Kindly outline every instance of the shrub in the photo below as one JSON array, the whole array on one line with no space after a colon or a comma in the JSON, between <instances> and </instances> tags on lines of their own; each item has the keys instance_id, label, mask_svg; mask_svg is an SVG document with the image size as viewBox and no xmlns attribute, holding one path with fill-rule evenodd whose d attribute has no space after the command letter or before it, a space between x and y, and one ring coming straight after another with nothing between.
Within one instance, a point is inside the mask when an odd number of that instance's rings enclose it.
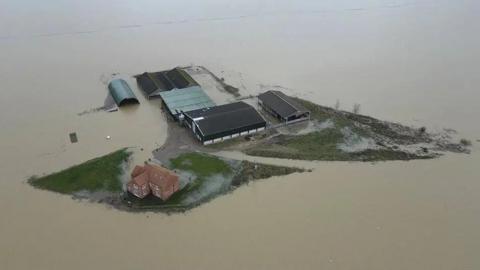
<instances>
[{"instance_id":1,"label":"shrub","mask_svg":"<svg viewBox=\"0 0 480 270\"><path fill-rule=\"evenodd\" d=\"M354 114L358 114L360 113L361 105L357 103L355 103L353 107L353 112Z\"/></svg>"},{"instance_id":2,"label":"shrub","mask_svg":"<svg viewBox=\"0 0 480 270\"><path fill-rule=\"evenodd\" d=\"M464 138L460 140L460 144L462 144L464 146L471 146L472 144L473 143L469 140Z\"/></svg>"},{"instance_id":3,"label":"shrub","mask_svg":"<svg viewBox=\"0 0 480 270\"><path fill-rule=\"evenodd\" d=\"M339 110L340 108L340 102L337 98L334 108L336 109L334 110Z\"/></svg>"}]
</instances>

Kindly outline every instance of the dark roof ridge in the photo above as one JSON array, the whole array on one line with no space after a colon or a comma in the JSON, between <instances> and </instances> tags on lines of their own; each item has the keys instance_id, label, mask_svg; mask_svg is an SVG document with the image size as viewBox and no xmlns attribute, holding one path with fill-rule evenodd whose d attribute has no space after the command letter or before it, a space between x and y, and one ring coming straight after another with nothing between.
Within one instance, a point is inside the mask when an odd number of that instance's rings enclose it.
<instances>
[{"instance_id":1,"label":"dark roof ridge","mask_svg":"<svg viewBox=\"0 0 480 270\"><path fill-rule=\"evenodd\" d=\"M220 105L218 106L222 106L227 105L238 103L242 103L248 106L243 107L240 107L233 110L228 111L231 112L235 112L243 110L251 110L250 105L247 104L247 103L240 101L238 102L228 104ZM217 112L215 112L210 115L206 116L209 117L217 117L217 116L225 113L226 112L219 111ZM208 112L208 109L207 110Z\"/></svg>"},{"instance_id":2,"label":"dark roof ridge","mask_svg":"<svg viewBox=\"0 0 480 270\"><path fill-rule=\"evenodd\" d=\"M220 113L219 113L209 116L206 118L199 120L199 122L202 121L207 120L208 118L212 119L213 118L217 118L222 117L222 114ZM233 110L230 112L237 112L243 110L249 110L251 109L247 108L248 107L237 110ZM198 128L202 134L202 135L206 135L205 134L201 128L200 124L199 126L198 124ZM245 124L237 127L241 128L249 126L249 124ZM264 120L263 116L262 116L259 114L262 119ZM254 109L253 106L252 109Z\"/></svg>"},{"instance_id":3,"label":"dark roof ridge","mask_svg":"<svg viewBox=\"0 0 480 270\"><path fill-rule=\"evenodd\" d=\"M215 109L217 109L221 107L225 107L234 105L235 104L243 104L244 106L238 108L232 109L234 110L229 110L229 112L236 112L242 110L246 110L254 107L242 101L236 101L238 102L229 103L200 109L189 112L184 112L190 117L191 117L190 113L200 111L204 113L209 113L211 114L203 117L211 117L217 115L226 113L223 111L215 111Z\"/></svg>"},{"instance_id":4,"label":"dark roof ridge","mask_svg":"<svg viewBox=\"0 0 480 270\"><path fill-rule=\"evenodd\" d=\"M289 105L298 111L302 111L303 110L302 108L298 108L298 106L297 106L290 101L283 97L282 96L282 95L286 97L286 96L283 92L276 90L270 90L271 92L279 98L286 102Z\"/></svg>"}]
</instances>

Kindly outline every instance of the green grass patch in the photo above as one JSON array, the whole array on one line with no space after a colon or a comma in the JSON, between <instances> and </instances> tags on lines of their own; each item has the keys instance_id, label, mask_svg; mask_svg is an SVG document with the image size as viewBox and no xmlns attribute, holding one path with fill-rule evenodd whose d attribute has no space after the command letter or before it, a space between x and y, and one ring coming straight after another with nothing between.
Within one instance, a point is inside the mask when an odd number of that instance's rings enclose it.
<instances>
[{"instance_id":1,"label":"green grass patch","mask_svg":"<svg viewBox=\"0 0 480 270\"><path fill-rule=\"evenodd\" d=\"M174 169L186 170L195 174L199 177L205 177L216 174L222 174L227 175L232 172L231 168L228 163L217 157L200 153L193 152L189 153L182 154L176 158L170 160L171 166Z\"/></svg>"},{"instance_id":2,"label":"green grass patch","mask_svg":"<svg viewBox=\"0 0 480 270\"><path fill-rule=\"evenodd\" d=\"M265 179L274 176L278 176L285 175L297 172L304 172L304 169L254 163L246 161L229 163L217 157L201 153L189 153L180 155L176 158L171 160L172 165L175 169L189 171L197 175L196 179L181 190L174 194L166 202L152 195L140 199L131 194L126 193L124 197L124 204L134 211L144 211L149 210L169 213L184 212L209 201L216 197L229 192L241 185L257 179ZM230 186L225 187L217 184L215 189L207 189L209 193L207 196L198 196L204 186L211 184L210 180L220 174L225 174L225 181L229 182Z\"/></svg>"},{"instance_id":3,"label":"green grass patch","mask_svg":"<svg viewBox=\"0 0 480 270\"><path fill-rule=\"evenodd\" d=\"M311 160L340 161L369 161L402 160L433 158L436 155L418 155L401 151L397 149L386 147L382 142L382 138L398 144L405 145L419 143L428 143L432 141L425 133L419 132L409 127L398 124L385 122L371 117L339 110L319 105L306 100L291 97L297 102L301 104L311 112L311 118L320 122L331 121L334 123L334 127L303 135L281 135L267 143L244 150L247 155L292 159ZM345 139L341 131L343 128L347 128L360 137L373 139L381 146L380 149L369 149L358 152L345 152L338 148L338 144L343 143Z\"/></svg>"},{"instance_id":4,"label":"green grass patch","mask_svg":"<svg viewBox=\"0 0 480 270\"><path fill-rule=\"evenodd\" d=\"M119 177L122 173L121 164L129 159L130 153L126 149L122 149L104 156L93 159L83 163L49 175L41 177L32 177L29 181L31 185L35 187L65 194L71 194L80 191L101 191L118 192L122 191L121 181L120 181Z\"/></svg>"},{"instance_id":5,"label":"green grass patch","mask_svg":"<svg viewBox=\"0 0 480 270\"><path fill-rule=\"evenodd\" d=\"M289 138L284 141L279 143L280 145L292 148L304 153L313 154L318 152L322 152L325 156L326 154L333 155L338 154L337 144L343 142L344 138L343 134L337 129L329 128L320 131L298 136L293 136Z\"/></svg>"},{"instance_id":6,"label":"green grass patch","mask_svg":"<svg viewBox=\"0 0 480 270\"><path fill-rule=\"evenodd\" d=\"M192 152L179 155L179 156L170 160L170 168L177 170L187 171L196 176L196 178L179 191L174 194L166 201L164 201L152 195L147 196L146 198L140 199L130 194L126 194L125 200L132 209L143 210L155 210L169 212L179 212L188 210L204 202L208 197L196 201L192 201L189 203L185 203L185 200L194 195L209 181L210 177L221 174L228 178L228 177L232 177L232 167L225 161L217 157L202 153ZM211 196L218 196L218 193L222 190L213 190Z\"/></svg>"},{"instance_id":7,"label":"green grass patch","mask_svg":"<svg viewBox=\"0 0 480 270\"><path fill-rule=\"evenodd\" d=\"M259 146L246 151L247 154L255 156L260 156L284 158L308 160L346 160L346 154L337 148L337 144L343 142L343 135L337 128L330 128L317 132L315 132L304 135L290 136L281 135L276 144L270 145Z\"/></svg>"},{"instance_id":8,"label":"green grass patch","mask_svg":"<svg viewBox=\"0 0 480 270\"><path fill-rule=\"evenodd\" d=\"M358 152L344 152L338 148L338 144L344 142L344 137L338 128L330 128L304 135L290 136L281 135L278 139L276 143L260 146L246 150L245 153L249 155L257 156L292 159L309 160L338 161L375 161L398 160L405 160L433 158L430 156L421 156L392 149L370 149Z\"/></svg>"},{"instance_id":9,"label":"green grass patch","mask_svg":"<svg viewBox=\"0 0 480 270\"><path fill-rule=\"evenodd\" d=\"M395 142L401 144L426 143L430 143L431 140L424 131L414 129L409 127L394 123L388 123L369 116L343 111L335 110L335 109L323 106L298 98L293 98L297 102L301 104L311 111L311 118L319 121L332 120L337 128L349 127L354 132L364 137L371 137L374 135L378 135L386 137Z\"/></svg>"}]
</instances>

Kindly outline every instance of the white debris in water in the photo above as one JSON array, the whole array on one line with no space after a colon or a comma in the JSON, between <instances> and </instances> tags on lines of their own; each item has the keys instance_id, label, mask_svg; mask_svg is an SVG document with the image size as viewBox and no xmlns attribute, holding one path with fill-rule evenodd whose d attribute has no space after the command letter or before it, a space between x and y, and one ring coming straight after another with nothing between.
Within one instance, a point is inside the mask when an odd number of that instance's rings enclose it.
<instances>
[{"instance_id":1,"label":"white debris in water","mask_svg":"<svg viewBox=\"0 0 480 270\"><path fill-rule=\"evenodd\" d=\"M122 190L125 191L126 191L126 186L127 184L130 180L130 162L122 162L121 167L121 174L119 177L122 186Z\"/></svg>"},{"instance_id":2,"label":"white debris in water","mask_svg":"<svg viewBox=\"0 0 480 270\"><path fill-rule=\"evenodd\" d=\"M197 178L197 176L187 171L176 171L177 175L179 175L179 185L180 189L182 189L187 185L192 182Z\"/></svg>"},{"instance_id":3,"label":"white debris in water","mask_svg":"<svg viewBox=\"0 0 480 270\"><path fill-rule=\"evenodd\" d=\"M297 132L296 135L303 135L308 134L313 132L317 132L326 129L335 127L334 126L334 124L332 120L328 119L328 120L322 122L312 121L309 122L307 127Z\"/></svg>"},{"instance_id":4,"label":"white debris in water","mask_svg":"<svg viewBox=\"0 0 480 270\"><path fill-rule=\"evenodd\" d=\"M397 149L397 151L400 151L413 154L420 155L420 156L425 155L429 155L433 153L433 152L429 151L434 147L432 144L424 143L417 143L419 144L401 145L396 145ZM427 149L427 152L426 152L422 149Z\"/></svg>"},{"instance_id":5,"label":"white debris in water","mask_svg":"<svg viewBox=\"0 0 480 270\"><path fill-rule=\"evenodd\" d=\"M190 193L184 200L182 203L187 204L195 204L208 199L217 194L223 192L230 187L232 179L233 178L229 176L225 176L221 174L217 174L219 175L210 176L203 181L200 188L195 191Z\"/></svg>"},{"instance_id":6,"label":"white debris in water","mask_svg":"<svg viewBox=\"0 0 480 270\"><path fill-rule=\"evenodd\" d=\"M282 134L291 135L304 135L312 133L321 131L325 129L332 128L334 127L334 124L332 120L329 119L324 121L320 122L313 120L311 121L301 122L297 124L284 127L281 127L277 128L277 131Z\"/></svg>"},{"instance_id":7,"label":"white debris in water","mask_svg":"<svg viewBox=\"0 0 480 270\"><path fill-rule=\"evenodd\" d=\"M378 149L379 147L375 142L373 139L369 138L362 137L354 132L348 127L345 127L341 129L341 133L343 134L344 138L344 142L337 145L338 149L348 153L360 152L369 149Z\"/></svg>"}]
</instances>

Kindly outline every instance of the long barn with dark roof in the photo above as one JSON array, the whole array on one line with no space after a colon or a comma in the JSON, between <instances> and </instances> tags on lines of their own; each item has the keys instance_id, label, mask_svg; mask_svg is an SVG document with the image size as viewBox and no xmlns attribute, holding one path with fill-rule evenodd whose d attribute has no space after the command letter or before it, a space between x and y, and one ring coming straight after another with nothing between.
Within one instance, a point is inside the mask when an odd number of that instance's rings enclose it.
<instances>
[{"instance_id":1,"label":"long barn with dark roof","mask_svg":"<svg viewBox=\"0 0 480 270\"><path fill-rule=\"evenodd\" d=\"M242 101L234 103L207 108L200 109L184 113L185 123L192 131L199 141L200 140L204 145L215 143L265 130L266 126L266 122L260 114L251 106Z\"/></svg>"},{"instance_id":2,"label":"long barn with dark roof","mask_svg":"<svg viewBox=\"0 0 480 270\"><path fill-rule=\"evenodd\" d=\"M192 87L199 86L197 82L185 71L179 68L175 68L171 70L151 73L147 72L137 75L135 77L140 88L148 98L156 97L160 96L162 92L169 91L175 89L183 89Z\"/></svg>"},{"instance_id":3,"label":"long barn with dark roof","mask_svg":"<svg viewBox=\"0 0 480 270\"><path fill-rule=\"evenodd\" d=\"M290 122L296 121L306 120L310 118L310 111L300 104L291 98L280 91L275 91L271 90L261 94L258 97L258 102L261 107L266 111L279 120L288 124Z\"/></svg>"}]
</instances>

